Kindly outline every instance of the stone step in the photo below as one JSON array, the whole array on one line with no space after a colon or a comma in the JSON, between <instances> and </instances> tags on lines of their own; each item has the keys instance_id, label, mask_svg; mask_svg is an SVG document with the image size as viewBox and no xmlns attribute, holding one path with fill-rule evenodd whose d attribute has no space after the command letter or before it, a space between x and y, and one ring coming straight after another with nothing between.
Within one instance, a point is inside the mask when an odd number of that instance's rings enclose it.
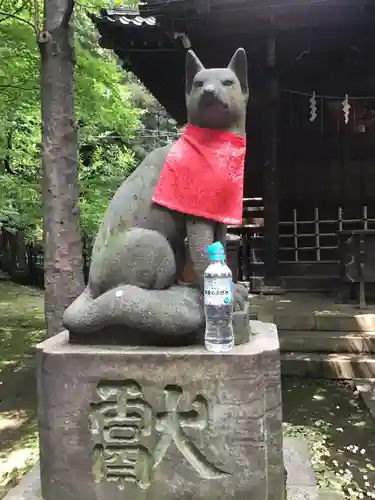
<instances>
[{"instance_id":1,"label":"stone step","mask_svg":"<svg viewBox=\"0 0 375 500\"><path fill-rule=\"evenodd\" d=\"M283 375L335 379L371 378L375 378L375 356L362 354L329 354L325 353L291 352L281 354L281 369Z\"/></svg>"},{"instance_id":2,"label":"stone step","mask_svg":"<svg viewBox=\"0 0 375 500\"><path fill-rule=\"evenodd\" d=\"M284 437L283 443L284 445L284 463L287 473L287 496L288 500L319 500L315 474L311 464L311 459L308 445L305 439L293 437Z\"/></svg>"},{"instance_id":3,"label":"stone step","mask_svg":"<svg viewBox=\"0 0 375 500\"><path fill-rule=\"evenodd\" d=\"M253 314L257 314L259 320L276 324L279 330L285 330L308 331L312 330L337 332L341 331L362 333L363 332L375 332L375 309L374 304L361 311L357 304L346 304L338 303L337 297L314 293L287 293L272 296L250 294L249 298L250 304L250 310Z\"/></svg>"},{"instance_id":4,"label":"stone step","mask_svg":"<svg viewBox=\"0 0 375 500\"><path fill-rule=\"evenodd\" d=\"M319 292L323 292L330 289L338 289L339 283L339 278L335 276L282 276L282 280L283 286L287 291L296 292L301 292L301 293L310 291Z\"/></svg>"},{"instance_id":5,"label":"stone step","mask_svg":"<svg viewBox=\"0 0 375 500\"><path fill-rule=\"evenodd\" d=\"M282 352L327 353L338 353L375 354L375 331L369 332L361 332L355 331L351 332L341 331L323 331L313 330L309 331L293 330L287 330L279 329L280 348Z\"/></svg>"},{"instance_id":6,"label":"stone step","mask_svg":"<svg viewBox=\"0 0 375 500\"><path fill-rule=\"evenodd\" d=\"M362 311L353 306L338 306L337 310L305 310L301 307L293 309L292 307L284 310L267 309L262 306L258 307L250 302L251 306L251 312L257 315L259 320L276 324L279 330L314 331L331 331L336 332L340 331L349 332L375 332L375 309Z\"/></svg>"},{"instance_id":7,"label":"stone step","mask_svg":"<svg viewBox=\"0 0 375 500\"><path fill-rule=\"evenodd\" d=\"M319 500L345 500L345 496L344 493L336 491L330 491L326 490L328 491L320 491L319 494Z\"/></svg>"},{"instance_id":8,"label":"stone step","mask_svg":"<svg viewBox=\"0 0 375 500\"><path fill-rule=\"evenodd\" d=\"M10 277L9 274L4 271L3 272L0 268L0 281L9 281Z\"/></svg>"},{"instance_id":9,"label":"stone step","mask_svg":"<svg viewBox=\"0 0 375 500\"><path fill-rule=\"evenodd\" d=\"M375 418L375 379L363 379L359 380L354 380L357 389L363 400L368 409L373 417Z\"/></svg>"}]
</instances>

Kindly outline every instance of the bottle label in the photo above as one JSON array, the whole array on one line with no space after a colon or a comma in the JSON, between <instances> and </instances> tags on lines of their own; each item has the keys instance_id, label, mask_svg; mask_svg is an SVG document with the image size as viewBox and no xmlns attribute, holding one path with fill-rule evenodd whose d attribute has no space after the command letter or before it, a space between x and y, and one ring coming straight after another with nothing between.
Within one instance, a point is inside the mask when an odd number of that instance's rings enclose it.
<instances>
[{"instance_id":1,"label":"bottle label","mask_svg":"<svg viewBox=\"0 0 375 500\"><path fill-rule=\"evenodd\" d=\"M204 300L206 305L220 306L224 305L228 305L232 303L232 279L229 277L218 277L216 278L205 278L204 289Z\"/></svg>"}]
</instances>

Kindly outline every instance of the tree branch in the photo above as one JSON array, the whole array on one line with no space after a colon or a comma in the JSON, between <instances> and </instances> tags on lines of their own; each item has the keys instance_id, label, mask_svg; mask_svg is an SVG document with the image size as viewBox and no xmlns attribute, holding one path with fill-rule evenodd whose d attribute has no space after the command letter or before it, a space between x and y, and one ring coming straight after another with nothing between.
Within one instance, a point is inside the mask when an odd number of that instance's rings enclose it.
<instances>
[{"instance_id":1,"label":"tree branch","mask_svg":"<svg viewBox=\"0 0 375 500\"><path fill-rule=\"evenodd\" d=\"M7 149L5 155L3 159L3 164L6 172L11 175L22 179L29 182L31 181L21 172L17 172L12 169L11 164L11 157L10 152L12 149L12 142L14 129L9 129L7 135ZM29 167L24 165L23 167L27 169Z\"/></svg>"},{"instance_id":2,"label":"tree branch","mask_svg":"<svg viewBox=\"0 0 375 500\"><path fill-rule=\"evenodd\" d=\"M10 174L15 176L16 174L12 171L9 152L12 148L12 141L13 131L14 130L10 129L7 134L7 150L3 160L4 167L6 172Z\"/></svg>"},{"instance_id":3,"label":"tree branch","mask_svg":"<svg viewBox=\"0 0 375 500\"><path fill-rule=\"evenodd\" d=\"M38 89L32 88L25 88L20 86L12 85L6 85L0 84L0 88L5 88L3 89L9 88L21 90L26 91L35 91Z\"/></svg>"},{"instance_id":4,"label":"tree branch","mask_svg":"<svg viewBox=\"0 0 375 500\"><path fill-rule=\"evenodd\" d=\"M63 27L67 27L69 24L71 17L72 16L75 4L75 1L73 0L68 0L68 3L67 8L65 12L60 26Z\"/></svg>"},{"instance_id":5,"label":"tree branch","mask_svg":"<svg viewBox=\"0 0 375 500\"><path fill-rule=\"evenodd\" d=\"M38 4L38 0L34 0L34 10L33 15L34 25L34 29L37 39L39 38L40 29L39 18Z\"/></svg>"},{"instance_id":6,"label":"tree branch","mask_svg":"<svg viewBox=\"0 0 375 500\"><path fill-rule=\"evenodd\" d=\"M50 41L52 37L52 33L56 30L63 28L67 28L68 27L74 10L75 2L74 0L67 0L67 7L64 13L60 24L53 28L48 31L46 30L39 31L38 40L39 44L44 44ZM36 1L38 0L33 0Z\"/></svg>"},{"instance_id":7,"label":"tree branch","mask_svg":"<svg viewBox=\"0 0 375 500\"><path fill-rule=\"evenodd\" d=\"M10 13L4 11L0 11L0 15L6 16L4 18L0 20L1 21L8 18L14 19L18 21L22 22L28 25L33 28L34 28L34 25L29 21L25 19L14 14L10 14Z\"/></svg>"},{"instance_id":8,"label":"tree branch","mask_svg":"<svg viewBox=\"0 0 375 500\"><path fill-rule=\"evenodd\" d=\"M14 172L13 172L10 166L9 156L8 155L3 159L3 163L5 171L9 174L13 176L19 176Z\"/></svg>"},{"instance_id":9,"label":"tree branch","mask_svg":"<svg viewBox=\"0 0 375 500\"><path fill-rule=\"evenodd\" d=\"M14 11L11 15L14 15L12 16L19 14L26 6L28 2L28 0L25 0L25 1L19 8ZM1 22L7 19L7 17L8 19L10 14L8 13L2 18L0 18L0 22Z\"/></svg>"}]
</instances>

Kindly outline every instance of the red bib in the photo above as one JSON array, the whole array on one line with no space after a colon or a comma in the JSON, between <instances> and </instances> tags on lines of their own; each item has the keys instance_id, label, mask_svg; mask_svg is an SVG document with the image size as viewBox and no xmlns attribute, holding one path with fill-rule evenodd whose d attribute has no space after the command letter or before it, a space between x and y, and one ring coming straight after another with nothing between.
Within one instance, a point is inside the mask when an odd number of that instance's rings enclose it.
<instances>
[{"instance_id":1,"label":"red bib","mask_svg":"<svg viewBox=\"0 0 375 500\"><path fill-rule=\"evenodd\" d=\"M167 157L153 196L153 202L172 210L213 220L224 224L237 225L242 223L243 201L243 186L244 164L246 148L246 139L230 132L225 132L218 130L201 128L189 124L185 129L183 134L174 145Z\"/></svg>"}]
</instances>

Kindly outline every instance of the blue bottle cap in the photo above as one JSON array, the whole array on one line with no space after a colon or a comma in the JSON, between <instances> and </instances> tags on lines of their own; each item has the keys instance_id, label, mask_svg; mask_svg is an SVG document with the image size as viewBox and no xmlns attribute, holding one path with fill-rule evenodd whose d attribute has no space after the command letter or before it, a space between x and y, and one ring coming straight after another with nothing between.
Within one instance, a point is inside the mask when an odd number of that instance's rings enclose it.
<instances>
[{"instance_id":1,"label":"blue bottle cap","mask_svg":"<svg viewBox=\"0 0 375 500\"><path fill-rule=\"evenodd\" d=\"M214 261L223 260L225 259L225 251L223 245L219 242L215 242L207 247L207 253L209 257L210 261Z\"/></svg>"}]
</instances>

